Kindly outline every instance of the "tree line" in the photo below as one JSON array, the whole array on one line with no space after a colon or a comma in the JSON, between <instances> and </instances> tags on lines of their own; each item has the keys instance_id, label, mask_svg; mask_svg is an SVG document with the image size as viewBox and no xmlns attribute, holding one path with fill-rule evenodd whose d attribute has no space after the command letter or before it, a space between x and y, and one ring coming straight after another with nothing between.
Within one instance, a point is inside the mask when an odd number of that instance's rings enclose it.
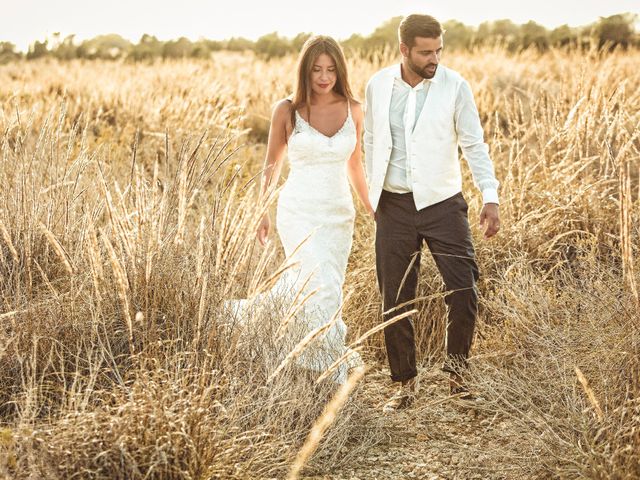
<instances>
[{"instance_id":1,"label":"tree line","mask_svg":"<svg viewBox=\"0 0 640 480\"><path fill-rule=\"evenodd\" d=\"M275 32L263 36L254 41L240 37L223 40L212 40L204 39L193 41L183 37L176 40L162 41L152 35L144 34L136 44L116 34L101 35L78 43L73 35L63 37L55 33L48 39L33 42L26 53L17 51L15 45L7 41L0 41L0 64L16 61L50 57L63 60L80 59L125 59L133 61L178 58L209 58L212 52L224 50L231 51L252 51L261 57L268 59L298 52L311 33L301 33L292 38L284 37ZM544 51L552 47L588 49L592 48L605 49L640 47L640 33L636 32L635 25L639 15L628 13L599 18L595 23L580 27L561 26L551 30L533 21L518 25L507 19L484 22L477 27L472 27L454 20L444 22L446 49L471 49L479 46L500 45L513 52L531 48ZM380 26L369 36L355 34L341 42L346 51L371 56L390 48L397 48L397 29L402 17L394 17Z\"/></svg>"}]
</instances>

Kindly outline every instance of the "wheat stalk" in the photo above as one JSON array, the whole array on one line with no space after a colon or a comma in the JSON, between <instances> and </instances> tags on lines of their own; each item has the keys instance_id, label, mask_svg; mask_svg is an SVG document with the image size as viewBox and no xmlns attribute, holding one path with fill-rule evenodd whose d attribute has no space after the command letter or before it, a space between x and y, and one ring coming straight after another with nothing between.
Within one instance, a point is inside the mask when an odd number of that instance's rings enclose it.
<instances>
[{"instance_id":1,"label":"wheat stalk","mask_svg":"<svg viewBox=\"0 0 640 480\"><path fill-rule=\"evenodd\" d=\"M104 276L102 265L102 260L99 251L95 228L92 224L89 229L88 240L89 260L94 288L98 302L99 304L102 300L102 296L100 292L100 286L103 280Z\"/></svg>"},{"instance_id":2,"label":"wheat stalk","mask_svg":"<svg viewBox=\"0 0 640 480\"><path fill-rule=\"evenodd\" d=\"M199 305L198 310L198 314L196 328L195 344L196 348L200 344L200 340L205 310L207 305L207 298L208 276L204 276L203 279L201 288Z\"/></svg>"},{"instance_id":3,"label":"wheat stalk","mask_svg":"<svg viewBox=\"0 0 640 480\"><path fill-rule=\"evenodd\" d=\"M633 251L633 244L631 238L631 212L632 208L631 187L631 181L629 173L629 164L627 163L620 166L619 186L620 200L620 227L621 253L623 269L623 281L627 282L635 301L637 307L640 308L640 299L635 277Z\"/></svg>"},{"instance_id":4,"label":"wheat stalk","mask_svg":"<svg viewBox=\"0 0 640 480\"><path fill-rule=\"evenodd\" d=\"M135 351L133 337L133 326L131 317L129 300L128 295L128 283L125 272L119 260L111 243L104 233L100 230L101 237L109 255L112 267L118 288L118 292L121 302L123 314L128 331L128 337L130 352L132 355Z\"/></svg>"}]
</instances>

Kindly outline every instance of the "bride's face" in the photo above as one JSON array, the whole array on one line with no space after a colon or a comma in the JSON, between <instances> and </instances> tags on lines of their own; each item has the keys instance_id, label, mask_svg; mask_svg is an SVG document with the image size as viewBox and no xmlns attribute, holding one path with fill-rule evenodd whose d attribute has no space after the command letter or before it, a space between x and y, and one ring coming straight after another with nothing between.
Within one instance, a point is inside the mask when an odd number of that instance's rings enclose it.
<instances>
[{"instance_id":1,"label":"bride's face","mask_svg":"<svg viewBox=\"0 0 640 480\"><path fill-rule=\"evenodd\" d=\"M314 93L320 95L329 93L334 87L337 79L336 66L334 60L329 55L322 53L317 58L312 68L310 79L311 87Z\"/></svg>"}]
</instances>

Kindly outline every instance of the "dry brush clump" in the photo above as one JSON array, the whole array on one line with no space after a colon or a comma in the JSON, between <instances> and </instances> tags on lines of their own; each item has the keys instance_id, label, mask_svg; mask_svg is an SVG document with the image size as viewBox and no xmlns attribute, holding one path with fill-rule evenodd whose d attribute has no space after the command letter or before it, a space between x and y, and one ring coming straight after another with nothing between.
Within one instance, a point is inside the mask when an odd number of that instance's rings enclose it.
<instances>
[{"instance_id":1,"label":"dry brush clump","mask_svg":"<svg viewBox=\"0 0 640 480\"><path fill-rule=\"evenodd\" d=\"M491 298L485 300L485 307L494 318L494 323L483 330L486 340L475 353L472 382L486 401L479 407L491 421L486 428L487 442L472 453L490 457L497 472L505 467L505 473L515 466L528 478L542 478L551 475L561 478L633 478L640 467L636 452L640 446L638 432L638 403L640 371L637 314L637 305L620 282L619 273L605 268L597 259L590 245L584 245L578 252L579 267L572 271L557 271L543 279L524 259L513 259L513 269L493 281L501 285Z\"/></svg>"},{"instance_id":2,"label":"dry brush clump","mask_svg":"<svg viewBox=\"0 0 640 480\"><path fill-rule=\"evenodd\" d=\"M333 390L331 382L320 383L288 365L267 383L277 364L275 356L296 344L291 328L279 342L276 333L283 305L264 309L248 334L224 311L223 300L261 285L278 266L277 251L256 252L252 234L264 207L255 202L255 182L242 178L233 162L236 140L204 134L175 145L165 136L163 167L136 139L125 159L105 154L106 147L89 147L90 124L66 130L65 106L44 119L37 138L30 137L36 123L22 124L16 115L1 140L2 224L0 271L2 298L2 394L4 474L19 477L69 478L74 475L95 478L219 478L272 477L284 472ZM354 402L349 402L314 460L316 466L334 464L344 443L355 440L366 446L369 421Z\"/></svg>"},{"instance_id":3,"label":"dry brush clump","mask_svg":"<svg viewBox=\"0 0 640 480\"><path fill-rule=\"evenodd\" d=\"M285 475L330 392L328 386L314 386L289 363L267 384L279 360L297 344L277 341L288 306L275 304L262 307L253 340L248 341L222 308L222 301L255 291L279 267L280 251L258 249L251 236L262 206L255 205L255 178L260 172L271 105L292 90L294 57L270 61L224 53L209 62L191 60L145 64L29 62L0 68L1 182L0 206L2 365L3 463L24 477L31 471L61 478L78 468L81 476L170 478ZM638 254L640 139L640 80L637 51L611 53L558 51L509 54L498 47L443 58L471 82L501 185L502 230L496 239L484 243L476 224L481 204L466 168L464 183L480 269L481 309L472 361L472 385L487 399L482 409L489 419L481 452L468 445L469 469L499 478L631 478L639 475L639 396ZM381 322L373 247L374 225L359 211L345 288L352 293L343 310L352 342ZM429 255L423 255L416 332L422 365L441 362L446 324L441 280ZM348 458L355 437L364 449L375 421L358 408L357 401L348 402L311 463L320 472L330 472L335 460ZM353 88L362 95L366 81L375 70L395 60L391 53L376 59L349 58ZM385 359L381 334L366 337L364 355L370 362Z\"/></svg>"}]
</instances>

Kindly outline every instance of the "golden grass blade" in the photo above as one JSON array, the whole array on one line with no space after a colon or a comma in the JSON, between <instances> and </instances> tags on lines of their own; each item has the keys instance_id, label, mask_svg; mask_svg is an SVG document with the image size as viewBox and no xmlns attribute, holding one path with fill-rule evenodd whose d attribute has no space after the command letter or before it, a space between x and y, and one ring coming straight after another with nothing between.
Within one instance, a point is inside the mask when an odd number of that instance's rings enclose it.
<instances>
[{"instance_id":1,"label":"golden grass blade","mask_svg":"<svg viewBox=\"0 0 640 480\"><path fill-rule=\"evenodd\" d=\"M365 367L356 367L345 383L341 386L333 397L326 405L321 415L314 424L305 442L299 451L292 465L288 476L288 480L294 480L298 479L303 467L317 448L326 431L336 419L338 414L348 399L350 394L364 376L366 371Z\"/></svg>"},{"instance_id":2,"label":"golden grass blade","mask_svg":"<svg viewBox=\"0 0 640 480\"><path fill-rule=\"evenodd\" d=\"M202 277L203 273L202 267L204 263L204 248L205 226L205 217L201 216L198 232L198 240L196 262L196 282L199 283Z\"/></svg>"},{"instance_id":3,"label":"golden grass blade","mask_svg":"<svg viewBox=\"0 0 640 480\"><path fill-rule=\"evenodd\" d=\"M593 407L599 421L602 421L604 418L604 414L601 407L599 402L593 390L590 386L588 381L581 370L577 365L575 371L576 375L586 394L589 401Z\"/></svg>"},{"instance_id":4,"label":"golden grass blade","mask_svg":"<svg viewBox=\"0 0 640 480\"><path fill-rule=\"evenodd\" d=\"M255 296L260 295L261 293L270 291L285 272L296 268L299 264L296 262L285 262L277 269L266 279L261 282L256 288L256 290L249 292L248 297L251 298Z\"/></svg>"},{"instance_id":5,"label":"golden grass blade","mask_svg":"<svg viewBox=\"0 0 640 480\"><path fill-rule=\"evenodd\" d=\"M620 166L619 183L620 207L620 234L621 254L623 270L623 281L627 283L635 301L637 307L640 307L640 298L636 282L635 275L633 249L633 242L631 238L631 211L633 207L631 188L631 181L629 171L629 162Z\"/></svg>"},{"instance_id":6,"label":"golden grass blade","mask_svg":"<svg viewBox=\"0 0 640 480\"><path fill-rule=\"evenodd\" d=\"M397 302L399 296L403 289L405 282L414 266L415 263L420 256L418 251L412 255L412 258L405 272L398 288L395 301Z\"/></svg>"},{"instance_id":7,"label":"golden grass blade","mask_svg":"<svg viewBox=\"0 0 640 480\"><path fill-rule=\"evenodd\" d=\"M351 344L351 346L357 345L363 342L367 338L382 330L388 326L398 321L408 317L418 312L417 308L412 310L402 313L372 328L359 337L356 341Z\"/></svg>"}]
</instances>

